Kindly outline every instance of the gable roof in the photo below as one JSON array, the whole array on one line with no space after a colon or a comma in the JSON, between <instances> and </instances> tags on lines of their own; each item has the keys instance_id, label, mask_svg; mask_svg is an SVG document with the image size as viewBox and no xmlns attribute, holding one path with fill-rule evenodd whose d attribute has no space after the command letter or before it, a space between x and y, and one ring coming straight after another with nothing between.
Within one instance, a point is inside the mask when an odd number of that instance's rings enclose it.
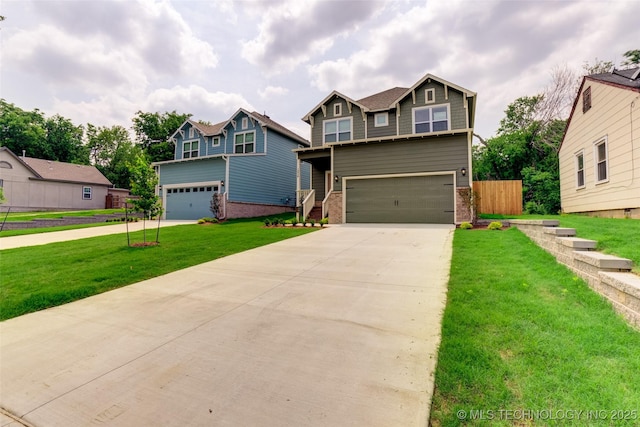
<instances>
[{"instance_id":1,"label":"gable roof","mask_svg":"<svg viewBox=\"0 0 640 427\"><path fill-rule=\"evenodd\" d=\"M634 68L623 70L618 70L614 69L612 72L602 73L585 76L585 79L590 80L597 81L602 83L638 91L640 91L640 67Z\"/></svg>"},{"instance_id":2,"label":"gable roof","mask_svg":"<svg viewBox=\"0 0 640 427\"><path fill-rule=\"evenodd\" d=\"M437 81L445 85L461 92L472 98L473 106L475 111L475 101L476 93L460 86L447 81L431 74L426 74L410 88L395 87L355 101L335 90L325 98L308 113L303 117L303 121L310 123L310 117L320 108L335 96L341 97L347 101L357 105L366 112L370 112L387 110L392 108L406 97L411 95L414 90L429 79Z\"/></svg>"},{"instance_id":3,"label":"gable roof","mask_svg":"<svg viewBox=\"0 0 640 427\"><path fill-rule=\"evenodd\" d=\"M221 135L225 127L232 122L235 117L240 113L243 113L257 121L263 125L301 143L302 144L308 146L310 145L309 141L291 131L282 125L276 122L269 117L255 112L250 112L240 107L235 113L231 115L229 119L213 125L208 125L188 119L179 126L179 127L169 138L175 138L176 134L182 129L184 125L188 123L197 129L204 136L212 136Z\"/></svg>"},{"instance_id":4,"label":"gable roof","mask_svg":"<svg viewBox=\"0 0 640 427\"><path fill-rule=\"evenodd\" d=\"M85 184L91 184L109 186L113 185L95 166L87 165L81 165L63 162L27 157L19 157L6 147L0 147L0 150L5 150L26 167L39 179L43 180L65 182L73 182Z\"/></svg>"}]
</instances>

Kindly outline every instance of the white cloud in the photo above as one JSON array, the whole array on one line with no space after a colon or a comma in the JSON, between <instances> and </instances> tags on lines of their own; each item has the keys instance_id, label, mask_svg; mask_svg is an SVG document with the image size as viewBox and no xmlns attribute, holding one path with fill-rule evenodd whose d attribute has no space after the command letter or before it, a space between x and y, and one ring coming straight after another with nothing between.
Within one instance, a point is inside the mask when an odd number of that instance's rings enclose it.
<instances>
[{"instance_id":1,"label":"white cloud","mask_svg":"<svg viewBox=\"0 0 640 427\"><path fill-rule=\"evenodd\" d=\"M263 99L269 99L277 96L281 96L286 95L289 91L288 89L280 86L268 86L263 89L258 91L259 96Z\"/></svg>"},{"instance_id":2,"label":"white cloud","mask_svg":"<svg viewBox=\"0 0 640 427\"><path fill-rule=\"evenodd\" d=\"M192 113L195 119L200 120L209 121L213 123L227 119L233 113L241 107L252 112L255 108L241 95L236 93L216 92L210 92L201 86L193 85L186 87L178 85L169 89L164 88L153 91L147 98L145 102L145 111L171 111L175 110L180 113Z\"/></svg>"},{"instance_id":3,"label":"white cloud","mask_svg":"<svg viewBox=\"0 0 640 427\"><path fill-rule=\"evenodd\" d=\"M355 31L361 23L369 19L384 7L384 3L377 1L347 1L337 2L317 0L310 1L289 0L274 4L263 12L263 18L258 36L251 40L243 42L242 56L251 64L260 66L272 74L281 73L291 69L315 56L323 53L332 47L336 39Z\"/></svg>"}]
</instances>

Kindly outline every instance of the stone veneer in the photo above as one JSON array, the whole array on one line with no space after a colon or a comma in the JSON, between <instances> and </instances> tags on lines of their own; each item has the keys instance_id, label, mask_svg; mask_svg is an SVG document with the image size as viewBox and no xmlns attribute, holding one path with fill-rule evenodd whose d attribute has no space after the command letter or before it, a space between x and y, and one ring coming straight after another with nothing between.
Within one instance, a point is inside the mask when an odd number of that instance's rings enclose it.
<instances>
[{"instance_id":1,"label":"stone veneer","mask_svg":"<svg viewBox=\"0 0 640 427\"><path fill-rule=\"evenodd\" d=\"M602 253L595 251L597 245L596 241L575 237L576 229L558 227L560 221L554 220L510 220L511 225L518 228L539 246L554 256L561 263L565 265L587 282L590 287L611 302L614 309L621 314L631 324L640 329L640 276L631 272L633 265L631 260Z\"/></svg>"}]
</instances>

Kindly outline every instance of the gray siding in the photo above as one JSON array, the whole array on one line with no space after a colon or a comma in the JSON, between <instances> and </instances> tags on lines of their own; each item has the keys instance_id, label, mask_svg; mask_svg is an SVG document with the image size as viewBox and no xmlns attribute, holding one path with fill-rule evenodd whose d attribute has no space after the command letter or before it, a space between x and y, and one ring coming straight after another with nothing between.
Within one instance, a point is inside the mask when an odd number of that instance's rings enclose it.
<instances>
[{"instance_id":1,"label":"gray siding","mask_svg":"<svg viewBox=\"0 0 640 427\"><path fill-rule=\"evenodd\" d=\"M457 186L469 186L469 175L463 177L460 173L460 167L468 168L469 161L468 154L468 144L466 135L456 135L429 139L376 143L353 146L352 145L336 147L334 151L334 173L341 177L351 176L378 175L425 172L456 171ZM341 191L341 180L333 185L336 191Z\"/></svg>"},{"instance_id":2,"label":"gray siding","mask_svg":"<svg viewBox=\"0 0 640 427\"><path fill-rule=\"evenodd\" d=\"M380 127L375 127L375 113L371 113L367 114L367 138L377 138L381 137L394 136L396 133L396 122L397 116L396 111L397 110L393 109L388 112L389 118L388 122L388 126Z\"/></svg>"},{"instance_id":3,"label":"gray siding","mask_svg":"<svg viewBox=\"0 0 640 427\"><path fill-rule=\"evenodd\" d=\"M444 85L437 82L427 82L415 89L416 97L416 101L414 105L413 101L413 97L410 95L400 102L400 120L399 135L413 134L413 108L427 106L433 106L450 104L450 130L462 129L466 129L467 125L466 120L468 110L465 106L466 101L462 93L450 87L448 89L448 100L445 96L445 92ZM430 88L435 89L435 103L425 104L425 90Z\"/></svg>"}]
</instances>

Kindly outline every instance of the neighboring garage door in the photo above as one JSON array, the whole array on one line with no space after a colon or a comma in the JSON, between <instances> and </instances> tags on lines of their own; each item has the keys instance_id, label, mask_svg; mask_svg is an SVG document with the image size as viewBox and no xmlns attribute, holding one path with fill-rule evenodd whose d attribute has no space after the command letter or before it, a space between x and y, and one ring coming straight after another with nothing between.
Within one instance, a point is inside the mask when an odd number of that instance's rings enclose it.
<instances>
[{"instance_id":1,"label":"neighboring garage door","mask_svg":"<svg viewBox=\"0 0 640 427\"><path fill-rule=\"evenodd\" d=\"M210 203L214 192L218 191L218 186L208 186L173 188L167 189L166 200L166 219L179 219L183 220L196 219L213 216L210 210Z\"/></svg>"},{"instance_id":2,"label":"neighboring garage door","mask_svg":"<svg viewBox=\"0 0 640 427\"><path fill-rule=\"evenodd\" d=\"M454 224L454 203L453 174L441 175L352 179L346 179L346 223L437 223Z\"/></svg>"}]
</instances>

